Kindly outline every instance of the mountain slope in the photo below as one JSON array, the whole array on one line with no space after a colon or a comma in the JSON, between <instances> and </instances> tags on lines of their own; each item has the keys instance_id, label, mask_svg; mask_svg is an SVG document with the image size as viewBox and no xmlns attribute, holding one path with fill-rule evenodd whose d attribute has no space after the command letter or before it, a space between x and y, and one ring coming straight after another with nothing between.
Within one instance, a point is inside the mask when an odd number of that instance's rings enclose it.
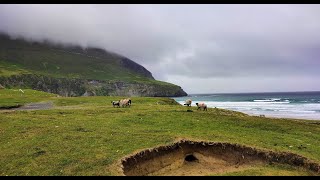
<instances>
[{"instance_id":1,"label":"mountain slope","mask_svg":"<svg viewBox=\"0 0 320 180\"><path fill-rule=\"evenodd\" d=\"M48 42L28 42L22 39L10 39L8 35L0 34L0 84L9 87L26 87L67 96L96 95L144 96L183 96L187 94L178 86L168 83L155 80L150 72L142 66L127 58L120 55L97 48L89 48L83 49L77 46L69 46L59 45Z\"/></svg>"}]
</instances>

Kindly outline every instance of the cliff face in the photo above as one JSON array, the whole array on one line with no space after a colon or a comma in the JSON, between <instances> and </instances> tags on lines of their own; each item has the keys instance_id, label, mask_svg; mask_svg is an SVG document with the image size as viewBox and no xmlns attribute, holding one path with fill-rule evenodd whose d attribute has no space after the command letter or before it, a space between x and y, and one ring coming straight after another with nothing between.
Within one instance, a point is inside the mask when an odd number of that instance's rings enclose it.
<instances>
[{"instance_id":1,"label":"cliff face","mask_svg":"<svg viewBox=\"0 0 320 180\"><path fill-rule=\"evenodd\" d=\"M8 88L12 87L27 88L58 94L62 96L132 96L164 97L173 97L186 96L187 94L179 86L162 84L154 84L130 82L123 82L119 81L115 82L96 80L69 79L65 78L55 78L46 76L30 74L26 74L24 75L16 75L8 77L0 77L0 82L3 86Z\"/></svg>"}]
</instances>

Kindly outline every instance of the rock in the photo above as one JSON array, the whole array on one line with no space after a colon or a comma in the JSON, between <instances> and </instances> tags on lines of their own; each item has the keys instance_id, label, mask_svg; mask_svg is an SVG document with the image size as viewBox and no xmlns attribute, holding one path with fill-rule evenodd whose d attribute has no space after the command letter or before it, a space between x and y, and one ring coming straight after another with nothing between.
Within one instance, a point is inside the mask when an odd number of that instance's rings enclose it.
<instances>
[{"instance_id":1,"label":"rock","mask_svg":"<svg viewBox=\"0 0 320 180\"><path fill-rule=\"evenodd\" d=\"M27 74L23 75L15 75L8 77L0 77L0 84L8 84L13 87L20 87L22 88L31 87L32 89L57 94L61 96L73 97L76 96L118 96L141 97L174 97L187 96L187 93L179 86L171 84L166 84L129 82L125 82L119 81L115 82L111 82L100 80L73 79L63 78L57 78L46 76L31 74Z\"/></svg>"},{"instance_id":2,"label":"rock","mask_svg":"<svg viewBox=\"0 0 320 180\"><path fill-rule=\"evenodd\" d=\"M5 87L0 84L0 89L5 89Z\"/></svg>"},{"instance_id":3,"label":"rock","mask_svg":"<svg viewBox=\"0 0 320 180\"><path fill-rule=\"evenodd\" d=\"M87 97L88 96L96 96L96 93L95 92L87 91L82 95Z\"/></svg>"}]
</instances>

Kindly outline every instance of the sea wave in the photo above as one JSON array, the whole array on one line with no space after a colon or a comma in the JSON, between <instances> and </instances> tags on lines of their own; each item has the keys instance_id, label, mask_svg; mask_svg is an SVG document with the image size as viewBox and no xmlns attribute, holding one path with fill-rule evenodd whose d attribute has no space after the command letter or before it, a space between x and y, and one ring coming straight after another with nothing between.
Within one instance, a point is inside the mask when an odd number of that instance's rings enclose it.
<instances>
[{"instance_id":1,"label":"sea wave","mask_svg":"<svg viewBox=\"0 0 320 180\"><path fill-rule=\"evenodd\" d=\"M282 102L274 101L253 101L249 102L245 101L241 102L229 102L207 101L201 101L202 102L206 103L208 107L213 108L215 107L220 108L238 111L253 115L258 115L263 114L267 116L273 117L290 118L296 118L313 119L320 120L320 103L291 103L287 101L280 101ZM194 101L191 105L195 106L195 103L200 102L200 101ZM184 104L184 101L177 101L181 104Z\"/></svg>"},{"instance_id":2,"label":"sea wave","mask_svg":"<svg viewBox=\"0 0 320 180\"><path fill-rule=\"evenodd\" d=\"M272 98L270 99L262 99L252 100L255 102L281 102L282 99L280 98ZM284 102L289 102L289 100L284 100Z\"/></svg>"}]
</instances>

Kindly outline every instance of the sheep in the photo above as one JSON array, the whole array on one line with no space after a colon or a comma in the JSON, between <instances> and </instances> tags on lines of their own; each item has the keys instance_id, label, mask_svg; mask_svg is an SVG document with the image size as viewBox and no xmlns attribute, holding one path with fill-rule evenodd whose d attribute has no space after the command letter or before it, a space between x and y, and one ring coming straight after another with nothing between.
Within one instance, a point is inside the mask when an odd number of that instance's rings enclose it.
<instances>
[{"instance_id":1,"label":"sheep","mask_svg":"<svg viewBox=\"0 0 320 180\"><path fill-rule=\"evenodd\" d=\"M113 106L114 108L115 106L120 107L120 101L111 101L111 102Z\"/></svg>"},{"instance_id":2,"label":"sheep","mask_svg":"<svg viewBox=\"0 0 320 180\"><path fill-rule=\"evenodd\" d=\"M130 107L132 103L131 99L130 98L128 99L124 99L123 103L124 101L124 105L129 106Z\"/></svg>"},{"instance_id":3,"label":"sheep","mask_svg":"<svg viewBox=\"0 0 320 180\"><path fill-rule=\"evenodd\" d=\"M118 102L120 102L120 106L122 107L126 107L129 106L130 107L132 102L131 99L122 99Z\"/></svg>"},{"instance_id":4,"label":"sheep","mask_svg":"<svg viewBox=\"0 0 320 180\"><path fill-rule=\"evenodd\" d=\"M192 102L192 101L193 100L189 99L187 100L186 100L184 105L191 106Z\"/></svg>"},{"instance_id":5,"label":"sheep","mask_svg":"<svg viewBox=\"0 0 320 180\"><path fill-rule=\"evenodd\" d=\"M196 104L198 108L197 110L202 109L207 111L207 105L204 103L196 103Z\"/></svg>"}]
</instances>

